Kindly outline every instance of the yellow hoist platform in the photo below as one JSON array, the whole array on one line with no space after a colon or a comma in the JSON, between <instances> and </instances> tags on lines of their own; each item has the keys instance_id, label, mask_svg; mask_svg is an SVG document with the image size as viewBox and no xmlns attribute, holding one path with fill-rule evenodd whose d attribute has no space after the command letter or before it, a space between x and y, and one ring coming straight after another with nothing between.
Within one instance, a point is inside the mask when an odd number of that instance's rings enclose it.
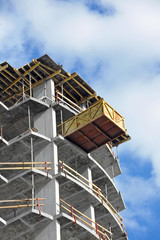
<instances>
[{"instance_id":1,"label":"yellow hoist platform","mask_svg":"<svg viewBox=\"0 0 160 240\"><path fill-rule=\"evenodd\" d=\"M88 108L84 111L66 121L58 126L58 134L62 135L74 143L79 146L88 153L105 144L111 142L112 146L116 146L128 140L130 140L130 136L126 132L125 125L125 121L123 117L107 103L102 99L101 99L93 105Z\"/></svg>"}]
</instances>

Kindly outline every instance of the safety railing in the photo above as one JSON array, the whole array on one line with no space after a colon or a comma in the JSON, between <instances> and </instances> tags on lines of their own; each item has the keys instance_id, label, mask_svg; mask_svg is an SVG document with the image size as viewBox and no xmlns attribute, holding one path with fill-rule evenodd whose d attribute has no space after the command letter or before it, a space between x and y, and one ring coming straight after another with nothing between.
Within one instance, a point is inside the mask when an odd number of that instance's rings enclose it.
<instances>
[{"instance_id":1,"label":"safety railing","mask_svg":"<svg viewBox=\"0 0 160 240\"><path fill-rule=\"evenodd\" d=\"M61 160L59 161L61 170L62 171L66 174L67 174L72 177L79 182L89 189L93 191L93 193L97 195L100 200L101 200L102 204L106 205L109 209L110 211L118 221L123 229L127 229L126 228L122 221L123 221L123 219L118 212L112 205L109 201L102 193L100 188L96 185L87 179L79 173L70 167L62 161Z\"/></svg>"},{"instance_id":2,"label":"safety railing","mask_svg":"<svg viewBox=\"0 0 160 240\"><path fill-rule=\"evenodd\" d=\"M83 111L83 109L75 103L69 99L57 90L56 92L56 96L55 98L56 102L60 102L66 105L77 113L79 113Z\"/></svg>"},{"instance_id":3,"label":"safety railing","mask_svg":"<svg viewBox=\"0 0 160 240\"><path fill-rule=\"evenodd\" d=\"M43 201L47 198L29 198L27 199L18 199L4 200L0 200L0 210L3 209L14 209L21 208L34 207L38 207L39 212L41 215L41 211L40 207L45 205L43 204L45 203L40 203L40 201ZM2 207L2 204L6 204L4 205ZM9 204L14 204L12 205ZM18 203L20 204L17 204Z\"/></svg>"},{"instance_id":4,"label":"safety railing","mask_svg":"<svg viewBox=\"0 0 160 240\"><path fill-rule=\"evenodd\" d=\"M77 219L84 223L86 225L93 229L95 232L95 233L99 235L99 239L108 240L110 240L112 235L112 232L105 228L101 225L98 223L94 221L84 214L75 208L71 205L67 203L62 199L60 199L61 205L61 211L63 207L63 212L64 210L70 213L73 218L75 224Z\"/></svg>"},{"instance_id":5,"label":"safety railing","mask_svg":"<svg viewBox=\"0 0 160 240\"><path fill-rule=\"evenodd\" d=\"M0 171L9 170L27 170L31 169L44 170L46 171L51 170L51 166L49 166L53 163L52 162L48 162L47 161L43 162L0 162L0 166L5 165L7 166L5 167L0 167ZM40 165L42 166L39 166Z\"/></svg>"},{"instance_id":6,"label":"safety railing","mask_svg":"<svg viewBox=\"0 0 160 240\"><path fill-rule=\"evenodd\" d=\"M75 130L80 128L91 122L100 117L103 116L107 117L107 119L111 121L125 132L126 131L125 126L125 121L123 117L113 108L107 103L102 99L101 99L91 106L84 111L73 117L63 123L62 123L57 126L58 132L58 134L63 134L61 135L66 136L70 134L75 131Z\"/></svg>"}]
</instances>

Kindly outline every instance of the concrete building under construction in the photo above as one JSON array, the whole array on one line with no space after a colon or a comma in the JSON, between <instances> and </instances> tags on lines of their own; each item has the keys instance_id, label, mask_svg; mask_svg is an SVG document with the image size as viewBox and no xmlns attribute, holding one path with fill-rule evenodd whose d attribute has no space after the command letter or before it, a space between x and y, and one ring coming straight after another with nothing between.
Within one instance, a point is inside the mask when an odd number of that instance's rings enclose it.
<instances>
[{"instance_id":1,"label":"concrete building under construction","mask_svg":"<svg viewBox=\"0 0 160 240\"><path fill-rule=\"evenodd\" d=\"M106 102L76 73L71 74L65 71L61 65L57 65L47 54L17 69L4 62L0 65L0 125L1 129L0 142L0 239L5 240L90 240L99 239L114 240L127 239L126 230L120 213L125 207L121 194L115 186L114 178L121 173L118 156L114 155L113 148L130 139L126 131L124 118Z\"/></svg>"}]
</instances>

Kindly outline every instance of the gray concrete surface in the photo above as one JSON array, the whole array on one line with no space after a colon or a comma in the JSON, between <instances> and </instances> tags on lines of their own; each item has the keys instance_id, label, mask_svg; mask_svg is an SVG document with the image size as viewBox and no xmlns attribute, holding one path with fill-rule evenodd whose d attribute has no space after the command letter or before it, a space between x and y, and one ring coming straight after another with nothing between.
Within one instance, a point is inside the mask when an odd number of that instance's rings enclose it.
<instances>
[{"instance_id":1,"label":"gray concrete surface","mask_svg":"<svg viewBox=\"0 0 160 240\"><path fill-rule=\"evenodd\" d=\"M110 150L107 145L100 148L89 154L85 152L77 146L65 139L61 136L57 136L57 125L78 113L76 110L63 102L55 102L54 81L50 80L38 86L33 91L33 97L27 98L11 107L9 109L0 101L0 124L2 127L2 133L0 137L0 157L1 167L6 167L3 162L29 162L33 161L40 162L52 162L50 171L33 169L25 170L14 170L0 171L0 200L8 199L45 198L44 202L45 206L40 207L41 213L37 205L35 208L0 209L0 239L7 240L78 240L85 239L83 240L100 239L95 231L78 219L75 224L73 218L60 207L60 197L64 200L81 211L93 220L98 222L106 228L112 227L113 235L113 240L117 240L122 238L123 230L107 206L102 203L96 194L78 181L67 175L60 168L59 160L65 161L65 163L102 189L102 192L116 209L123 210L125 207L122 197L115 185L112 179L121 173L119 163ZM7 204L1 203L2 207ZM37 128L32 131L31 128Z\"/></svg>"}]
</instances>

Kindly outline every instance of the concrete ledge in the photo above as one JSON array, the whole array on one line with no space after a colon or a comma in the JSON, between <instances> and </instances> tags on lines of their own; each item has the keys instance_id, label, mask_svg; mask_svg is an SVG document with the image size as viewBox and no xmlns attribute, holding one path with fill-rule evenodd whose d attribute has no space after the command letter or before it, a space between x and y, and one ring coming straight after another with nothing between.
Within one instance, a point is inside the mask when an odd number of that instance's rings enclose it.
<instances>
[{"instance_id":1,"label":"concrete ledge","mask_svg":"<svg viewBox=\"0 0 160 240\"><path fill-rule=\"evenodd\" d=\"M0 137L1 142L0 143L0 149L4 149L2 148L10 146L15 143L20 142L25 139L27 142L27 138L28 138L32 137L34 142L34 140L35 140L37 144L42 142L43 141L51 142L51 139L43 135L38 133L31 130L29 132L25 133L23 133L12 139L10 141L6 141L4 138Z\"/></svg>"},{"instance_id":2,"label":"concrete ledge","mask_svg":"<svg viewBox=\"0 0 160 240\"><path fill-rule=\"evenodd\" d=\"M17 109L20 108L20 111L22 115L21 116L23 115L23 111L22 110L26 111L26 114L28 110L28 106L32 108L34 108L34 112L36 112L37 113L42 111L48 108L49 108L49 104L46 103L42 101L37 99L38 98L30 97L28 96L27 98L22 101L18 102L20 103L15 104L12 106L8 108L4 103L0 101L0 113L4 113L11 112L9 113L11 116L13 110L14 112L14 117L18 114L19 114ZM8 117L7 115L4 116ZM16 116L19 117L19 116L20 115Z\"/></svg>"}]
</instances>

